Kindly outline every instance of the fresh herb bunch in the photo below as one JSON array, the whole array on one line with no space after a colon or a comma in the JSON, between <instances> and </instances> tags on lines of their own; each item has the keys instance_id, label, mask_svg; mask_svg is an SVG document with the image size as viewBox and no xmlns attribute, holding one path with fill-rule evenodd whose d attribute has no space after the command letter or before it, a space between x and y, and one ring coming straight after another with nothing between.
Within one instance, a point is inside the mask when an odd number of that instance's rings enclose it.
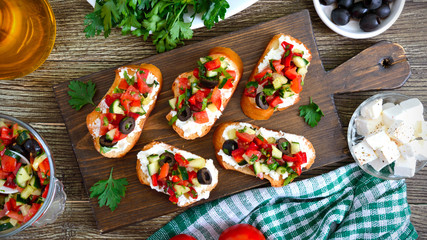
<instances>
[{"instance_id":1,"label":"fresh herb bunch","mask_svg":"<svg viewBox=\"0 0 427 240\"><path fill-rule=\"evenodd\" d=\"M310 96L310 103L307 105L303 105L299 107L301 117L304 117L305 121L309 126L313 127L317 126L317 125L320 120L324 115L322 111L318 105L312 101L312 99Z\"/></svg>"},{"instance_id":2,"label":"fresh herb bunch","mask_svg":"<svg viewBox=\"0 0 427 240\"><path fill-rule=\"evenodd\" d=\"M213 27L220 19L224 19L226 11L230 4L225 0L126 0L96 0L94 11L86 16L84 21L86 37L92 37L103 32L106 39L114 27L122 27L122 35L131 34L139 37L142 36L145 42L151 31L153 44L155 44L158 52L164 52L175 48L179 44L183 44L183 39L191 39L193 35L191 28L192 22L197 14L200 14L205 26L209 29ZM192 7L194 13L191 17L191 22L184 22L183 15L188 12L188 7Z\"/></svg>"}]
</instances>

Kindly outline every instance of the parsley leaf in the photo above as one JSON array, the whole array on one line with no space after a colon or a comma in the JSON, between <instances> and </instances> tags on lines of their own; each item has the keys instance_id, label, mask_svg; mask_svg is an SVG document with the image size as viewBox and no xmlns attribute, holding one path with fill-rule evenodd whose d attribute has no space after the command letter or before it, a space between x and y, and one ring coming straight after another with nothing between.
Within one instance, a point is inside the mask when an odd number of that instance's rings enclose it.
<instances>
[{"instance_id":1,"label":"parsley leaf","mask_svg":"<svg viewBox=\"0 0 427 240\"><path fill-rule=\"evenodd\" d=\"M113 171L112 167L110 174L109 180L101 180L94 184L90 189L91 195L90 193L90 198L98 197L98 202L100 207L105 206L103 205L110 207L111 211L114 211L117 207L121 200L121 198L125 196L126 186L129 182L125 178L117 179L113 179L112 175Z\"/></svg>"},{"instance_id":2,"label":"parsley leaf","mask_svg":"<svg viewBox=\"0 0 427 240\"><path fill-rule=\"evenodd\" d=\"M86 83L76 80L70 82L68 86L70 90L67 94L72 98L68 101L72 108L79 110L85 105L91 103L89 104L95 105L92 100L96 91L96 89L95 84L91 81L90 80Z\"/></svg>"},{"instance_id":3,"label":"parsley leaf","mask_svg":"<svg viewBox=\"0 0 427 240\"><path fill-rule=\"evenodd\" d=\"M320 120L322 116L324 116L323 112L321 110L318 105L313 102L311 96L310 98L310 103L307 105L303 105L299 107L301 117L304 117L305 121L309 126L313 127L317 126L317 125Z\"/></svg>"},{"instance_id":4,"label":"parsley leaf","mask_svg":"<svg viewBox=\"0 0 427 240\"><path fill-rule=\"evenodd\" d=\"M131 86L134 85L135 81L135 77L134 76L130 77L129 76L127 73L127 71L124 71L124 76L127 83L127 84Z\"/></svg>"}]
</instances>

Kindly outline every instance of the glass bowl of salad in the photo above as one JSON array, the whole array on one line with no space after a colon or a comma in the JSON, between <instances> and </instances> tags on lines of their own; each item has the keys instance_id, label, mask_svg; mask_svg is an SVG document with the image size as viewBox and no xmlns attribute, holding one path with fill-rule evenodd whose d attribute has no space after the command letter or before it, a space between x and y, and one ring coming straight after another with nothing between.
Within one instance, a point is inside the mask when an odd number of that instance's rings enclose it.
<instances>
[{"instance_id":1,"label":"glass bowl of salad","mask_svg":"<svg viewBox=\"0 0 427 240\"><path fill-rule=\"evenodd\" d=\"M49 223L53 223L64 210L66 198L62 183L55 176L55 167L52 154L46 142L36 130L29 125L11 116L0 114L0 156L1 160L0 175L0 237L12 236L30 226L34 226L39 227Z\"/></svg>"}]
</instances>

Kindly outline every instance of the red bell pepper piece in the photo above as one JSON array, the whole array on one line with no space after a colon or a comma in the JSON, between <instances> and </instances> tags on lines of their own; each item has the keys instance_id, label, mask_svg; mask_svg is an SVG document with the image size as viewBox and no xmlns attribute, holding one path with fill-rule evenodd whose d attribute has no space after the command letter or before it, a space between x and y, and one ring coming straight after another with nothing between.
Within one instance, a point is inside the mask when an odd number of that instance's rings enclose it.
<instances>
[{"instance_id":1,"label":"red bell pepper piece","mask_svg":"<svg viewBox=\"0 0 427 240\"><path fill-rule=\"evenodd\" d=\"M298 73L296 71L296 67L291 67L293 68L288 68L286 69L284 75L285 73L285 75L289 80L293 80L297 78L298 77Z\"/></svg>"},{"instance_id":2,"label":"red bell pepper piece","mask_svg":"<svg viewBox=\"0 0 427 240\"><path fill-rule=\"evenodd\" d=\"M295 53L294 51L293 55L296 56L303 57L303 54L299 53Z\"/></svg>"},{"instance_id":3,"label":"red bell pepper piece","mask_svg":"<svg viewBox=\"0 0 427 240\"><path fill-rule=\"evenodd\" d=\"M17 162L15 169L13 172L13 176L14 174L16 176L18 171L22 164L21 162Z\"/></svg>"},{"instance_id":4,"label":"red bell pepper piece","mask_svg":"<svg viewBox=\"0 0 427 240\"><path fill-rule=\"evenodd\" d=\"M39 170L43 173L48 176L50 176L50 171L49 162L47 158L39 165Z\"/></svg>"},{"instance_id":5,"label":"red bell pepper piece","mask_svg":"<svg viewBox=\"0 0 427 240\"><path fill-rule=\"evenodd\" d=\"M204 64L206 68L207 71L209 71L217 69L221 66L221 62L219 58L215 59L211 61L207 62Z\"/></svg>"},{"instance_id":6,"label":"red bell pepper piece","mask_svg":"<svg viewBox=\"0 0 427 240\"><path fill-rule=\"evenodd\" d=\"M191 198L192 197L193 199L197 199L198 195L197 191L192 187L188 187L190 188L190 191L188 192Z\"/></svg>"},{"instance_id":7,"label":"red bell pepper piece","mask_svg":"<svg viewBox=\"0 0 427 240\"><path fill-rule=\"evenodd\" d=\"M283 61L283 65L286 67L290 67L291 65L291 61L293 56L291 50L289 54L289 55L284 58Z\"/></svg>"},{"instance_id":8,"label":"red bell pepper piece","mask_svg":"<svg viewBox=\"0 0 427 240\"><path fill-rule=\"evenodd\" d=\"M191 181L195 178L197 178L197 173L194 171L188 171L188 181L191 182L193 182Z\"/></svg>"},{"instance_id":9,"label":"red bell pepper piece","mask_svg":"<svg viewBox=\"0 0 427 240\"><path fill-rule=\"evenodd\" d=\"M238 138L240 140L244 142L248 142L246 143L252 142L255 137L255 134L251 134L245 133L246 132L241 133L238 131L236 131L236 135Z\"/></svg>"},{"instance_id":10,"label":"red bell pepper piece","mask_svg":"<svg viewBox=\"0 0 427 240\"><path fill-rule=\"evenodd\" d=\"M298 158L296 157L292 157L285 154L283 154L282 157L282 159L288 162L292 162L296 163L298 162Z\"/></svg>"},{"instance_id":11,"label":"red bell pepper piece","mask_svg":"<svg viewBox=\"0 0 427 240\"><path fill-rule=\"evenodd\" d=\"M209 117L206 111L206 110L199 112L195 112L193 113L193 117L195 122L201 124L209 122Z\"/></svg>"},{"instance_id":12,"label":"red bell pepper piece","mask_svg":"<svg viewBox=\"0 0 427 240\"><path fill-rule=\"evenodd\" d=\"M253 78L261 84L268 80L267 76L265 79L264 76L268 73L272 73L272 70L271 69L267 67L266 69L259 73L254 76L255 77Z\"/></svg>"},{"instance_id":13,"label":"red bell pepper piece","mask_svg":"<svg viewBox=\"0 0 427 240\"><path fill-rule=\"evenodd\" d=\"M158 179L165 179L168 174L169 170L169 163L164 163L161 168L160 171L160 175L159 173Z\"/></svg>"},{"instance_id":14,"label":"red bell pepper piece","mask_svg":"<svg viewBox=\"0 0 427 240\"><path fill-rule=\"evenodd\" d=\"M276 72L281 73L285 66L281 64L281 60L275 60L271 62L273 63L272 64L275 69Z\"/></svg>"},{"instance_id":15,"label":"red bell pepper piece","mask_svg":"<svg viewBox=\"0 0 427 240\"><path fill-rule=\"evenodd\" d=\"M168 188L168 189L167 191L169 195L170 195L169 200L170 201L173 203L177 203L178 202L178 198L177 198L175 193L173 189L172 188Z\"/></svg>"},{"instance_id":16,"label":"red bell pepper piece","mask_svg":"<svg viewBox=\"0 0 427 240\"><path fill-rule=\"evenodd\" d=\"M178 162L179 166L184 166L184 167L188 165L189 163L190 162L181 155L182 154L176 153L174 157L177 162Z\"/></svg>"},{"instance_id":17,"label":"red bell pepper piece","mask_svg":"<svg viewBox=\"0 0 427 240\"><path fill-rule=\"evenodd\" d=\"M245 88L244 92L245 96L252 97L256 97L256 94L257 88L253 87L255 86L250 86L249 88Z\"/></svg>"},{"instance_id":18,"label":"red bell pepper piece","mask_svg":"<svg viewBox=\"0 0 427 240\"><path fill-rule=\"evenodd\" d=\"M51 184L47 184L42 194L42 198L46 198L47 197L50 185Z\"/></svg>"},{"instance_id":19,"label":"red bell pepper piece","mask_svg":"<svg viewBox=\"0 0 427 240\"><path fill-rule=\"evenodd\" d=\"M133 118L135 120L139 119L137 118L141 116L137 113L131 112L130 113L129 111L128 116Z\"/></svg>"},{"instance_id":20,"label":"red bell pepper piece","mask_svg":"<svg viewBox=\"0 0 427 240\"><path fill-rule=\"evenodd\" d=\"M288 43L285 41L284 40L281 44L281 45L284 49L286 53L286 49L287 50L293 51L292 50L294 46L292 44Z\"/></svg>"},{"instance_id":21,"label":"red bell pepper piece","mask_svg":"<svg viewBox=\"0 0 427 240\"><path fill-rule=\"evenodd\" d=\"M175 176L172 176L172 182L174 182L175 183L180 181L181 180L177 175L173 175Z\"/></svg>"},{"instance_id":22,"label":"red bell pepper piece","mask_svg":"<svg viewBox=\"0 0 427 240\"><path fill-rule=\"evenodd\" d=\"M301 167L300 165L295 165L291 167L298 175L299 176L300 176L302 172Z\"/></svg>"},{"instance_id":23,"label":"red bell pepper piece","mask_svg":"<svg viewBox=\"0 0 427 240\"><path fill-rule=\"evenodd\" d=\"M302 164L307 163L307 157L305 152L301 152L301 151L295 154L295 155L298 159L299 163Z\"/></svg>"},{"instance_id":24,"label":"red bell pepper piece","mask_svg":"<svg viewBox=\"0 0 427 240\"><path fill-rule=\"evenodd\" d=\"M198 80L199 78L199 71L200 73L199 68L195 68L193 71L193 76L197 78Z\"/></svg>"},{"instance_id":25,"label":"red bell pepper piece","mask_svg":"<svg viewBox=\"0 0 427 240\"><path fill-rule=\"evenodd\" d=\"M6 172L13 172L15 170L17 162L16 159L7 155L4 155L1 159L1 166L3 171Z\"/></svg>"},{"instance_id":26,"label":"red bell pepper piece","mask_svg":"<svg viewBox=\"0 0 427 240\"><path fill-rule=\"evenodd\" d=\"M278 104L283 103L283 102L280 97L281 96L277 96L269 103L272 108L273 106L273 108L277 106Z\"/></svg>"},{"instance_id":27,"label":"red bell pepper piece","mask_svg":"<svg viewBox=\"0 0 427 240\"><path fill-rule=\"evenodd\" d=\"M139 100L135 100L131 102L130 106L133 107L140 107L141 105L141 101Z\"/></svg>"},{"instance_id":28,"label":"red bell pepper piece","mask_svg":"<svg viewBox=\"0 0 427 240\"><path fill-rule=\"evenodd\" d=\"M158 186L158 180L157 182L158 176L158 174L156 173L151 176L152 184L154 186Z\"/></svg>"},{"instance_id":29,"label":"red bell pepper piece","mask_svg":"<svg viewBox=\"0 0 427 240\"><path fill-rule=\"evenodd\" d=\"M291 87L290 85L291 90L295 92L296 93L300 93L302 90L301 80L301 76L299 74L296 78L291 81Z\"/></svg>"}]
</instances>

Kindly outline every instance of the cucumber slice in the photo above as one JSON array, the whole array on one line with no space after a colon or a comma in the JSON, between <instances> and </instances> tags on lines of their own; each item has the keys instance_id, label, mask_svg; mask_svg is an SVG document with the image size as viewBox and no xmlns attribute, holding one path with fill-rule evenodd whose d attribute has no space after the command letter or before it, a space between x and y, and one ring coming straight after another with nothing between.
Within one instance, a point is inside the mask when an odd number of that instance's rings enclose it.
<instances>
[{"instance_id":1,"label":"cucumber slice","mask_svg":"<svg viewBox=\"0 0 427 240\"><path fill-rule=\"evenodd\" d=\"M261 166L260 162L255 162L253 166L254 168L254 173L257 175L262 172L261 170Z\"/></svg>"},{"instance_id":2,"label":"cucumber slice","mask_svg":"<svg viewBox=\"0 0 427 240\"><path fill-rule=\"evenodd\" d=\"M193 85L195 86L192 86L192 94L193 94L197 93L200 89L200 88L196 86L198 85Z\"/></svg>"},{"instance_id":3,"label":"cucumber slice","mask_svg":"<svg viewBox=\"0 0 427 240\"><path fill-rule=\"evenodd\" d=\"M44 161L47 157L46 153L44 151L42 154L36 157L32 165L33 168L36 172L38 169L38 167L40 163Z\"/></svg>"},{"instance_id":4,"label":"cucumber slice","mask_svg":"<svg viewBox=\"0 0 427 240\"><path fill-rule=\"evenodd\" d=\"M216 112L218 110L216 106L214 104L210 104L206 107L212 112Z\"/></svg>"},{"instance_id":5,"label":"cucumber slice","mask_svg":"<svg viewBox=\"0 0 427 240\"><path fill-rule=\"evenodd\" d=\"M209 61L210 60L205 57L201 57L200 60L201 63L203 64Z\"/></svg>"},{"instance_id":6,"label":"cucumber slice","mask_svg":"<svg viewBox=\"0 0 427 240\"><path fill-rule=\"evenodd\" d=\"M213 71L207 71L206 73L206 77L212 77L217 76L218 72L211 70Z\"/></svg>"},{"instance_id":7,"label":"cucumber slice","mask_svg":"<svg viewBox=\"0 0 427 240\"><path fill-rule=\"evenodd\" d=\"M169 104L172 110L176 110L176 98L171 99L169 100Z\"/></svg>"},{"instance_id":8,"label":"cucumber slice","mask_svg":"<svg viewBox=\"0 0 427 240\"><path fill-rule=\"evenodd\" d=\"M288 171L286 167L282 166L279 166L276 170L276 172L282 175L283 174L287 173L287 171Z\"/></svg>"},{"instance_id":9,"label":"cucumber slice","mask_svg":"<svg viewBox=\"0 0 427 240\"><path fill-rule=\"evenodd\" d=\"M130 110L130 112L136 113L140 115L144 115L146 113L144 109L141 107L133 106L135 107L131 107Z\"/></svg>"},{"instance_id":10,"label":"cucumber slice","mask_svg":"<svg viewBox=\"0 0 427 240\"><path fill-rule=\"evenodd\" d=\"M176 196L178 197L190 191L190 188L185 186L179 185L175 185L174 187Z\"/></svg>"},{"instance_id":11,"label":"cucumber slice","mask_svg":"<svg viewBox=\"0 0 427 240\"><path fill-rule=\"evenodd\" d=\"M232 129L228 131L227 134L228 138L233 140L237 138L236 133L236 129Z\"/></svg>"},{"instance_id":12,"label":"cucumber slice","mask_svg":"<svg viewBox=\"0 0 427 240\"><path fill-rule=\"evenodd\" d=\"M187 171L185 167L179 166L178 169L179 173L180 173L182 181L183 180L188 180L188 175Z\"/></svg>"},{"instance_id":13,"label":"cucumber slice","mask_svg":"<svg viewBox=\"0 0 427 240\"><path fill-rule=\"evenodd\" d=\"M160 168L158 161L157 161L150 163L148 166L148 171L150 175L151 176L157 173L158 173L158 172Z\"/></svg>"},{"instance_id":14,"label":"cucumber slice","mask_svg":"<svg viewBox=\"0 0 427 240\"><path fill-rule=\"evenodd\" d=\"M37 189L40 188L41 188L40 181L37 175L35 175L30 179L29 184L29 185Z\"/></svg>"},{"instance_id":15,"label":"cucumber slice","mask_svg":"<svg viewBox=\"0 0 427 240\"><path fill-rule=\"evenodd\" d=\"M206 163L206 160L203 158L199 158L189 161L188 167L191 167L196 169L200 169L204 167L205 167Z\"/></svg>"},{"instance_id":16,"label":"cucumber slice","mask_svg":"<svg viewBox=\"0 0 427 240\"><path fill-rule=\"evenodd\" d=\"M24 204L26 205L22 205L20 208L20 212L21 211L23 216L24 216L28 215L29 211L29 210L31 207L30 205Z\"/></svg>"},{"instance_id":17,"label":"cucumber slice","mask_svg":"<svg viewBox=\"0 0 427 240\"><path fill-rule=\"evenodd\" d=\"M5 185L6 180L4 179L0 179L0 187L3 187L4 183Z\"/></svg>"},{"instance_id":18,"label":"cucumber slice","mask_svg":"<svg viewBox=\"0 0 427 240\"><path fill-rule=\"evenodd\" d=\"M41 193L41 189L36 189L30 194L35 196L39 196L43 193Z\"/></svg>"},{"instance_id":19,"label":"cucumber slice","mask_svg":"<svg viewBox=\"0 0 427 240\"><path fill-rule=\"evenodd\" d=\"M260 167L261 172L267 173L271 171L270 170L268 166L269 165L264 164L260 164L261 169Z\"/></svg>"},{"instance_id":20,"label":"cucumber slice","mask_svg":"<svg viewBox=\"0 0 427 240\"><path fill-rule=\"evenodd\" d=\"M118 129L116 128L114 129L113 129L107 132L106 135L106 139L110 141L113 141L114 139L114 135L115 137L116 132Z\"/></svg>"},{"instance_id":21,"label":"cucumber slice","mask_svg":"<svg viewBox=\"0 0 427 240\"><path fill-rule=\"evenodd\" d=\"M301 151L300 148L300 144L297 142L291 142L291 154L295 154Z\"/></svg>"},{"instance_id":22,"label":"cucumber slice","mask_svg":"<svg viewBox=\"0 0 427 240\"><path fill-rule=\"evenodd\" d=\"M201 185L198 181L197 177L196 177L192 179L192 183L194 186L195 187L200 187Z\"/></svg>"},{"instance_id":23,"label":"cucumber slice","mask_svg":"<svg viewBox=\"0 0 427 240\"><path fill-rule=\"evenodd\" d=\"M295 49L295 48L291 51L294 53L304 54L304 51L299 49Z\"/></svg>"},{"instance_id":24,"label":"cucumber slice","mask_svg":"<svg viewBox=\"0 0 427 240\"><path fill-rule=\"evenodd\" d=\"M35 191L33 190L37 190L35 188L29 185L27 185L23 191L22 191L20 195L21 195L21 198L26 199Z\"/></svg>"},{"instance_id":25,"label":"cucumber slice","mask_svg":"<svg viewBox=\"0 0 427 240\"><path fill-rule=\"evenodd\" d=\"M243 159L239 162L238 163L239 166L243 166L249 163L244 159Z\"/></svg>"},{"instance_id":26,"label":"cucumber slice","mask_svg":"<svg viewBox=\"0 0 427 240\"><path fill-rule=\"evenodd\" d=\"M143 99L141 103L143 104L141 105L149 105L152 99L150 98L152 97L147 97Z\"/></svg>"},{"instance_id":27,"label":"cucumber slice","mask_svg":"<svg viewBox=\"0 0 427 240\"><path fill-rule=\"evenodd\" d=\"M4 153L6 155L16 159L18 161L22 158L17 154L16 153L11 151L8 149L6 149Z\"/></svg>"},{"instance_id":28,"label":"cucumber slice","mask_svg":"<svg viewBox=\"0 0 427 240\"><path fill-rule=\"evenodd\" d=\"M155 154L149 156L148 155L147 160L151 163L155 162L159 160L159 155Z\"/></svg>"},{"instance_id":29,"label":"cucumber slice","mask_svg":"<svg viewBox=\"0 0 427 240\"><path fill-rule=\"evenodd\" d=\"M306 67L307 63L302 57L298 56L293 56L292 60L295 65L296 66L300 68Z\"/></svg>"},{"instance_id":30,"label":"cucumber slice","mask_svg":"<svg viewBox=\"0 0 427 240\"><path fill-rule=\"evenodd\" d=\"M221 60L221 67L222 69L226 69L228 66L228 62L226 62L224 58L224 60L219 59Z\"/></svg>"},{"instance_id":31,"label":"cucumber slice","mask_svg":"<svg viewBox=\"0 0 427 240\"><path fill-rule=\"evenodd\" d=\"M301 75L302 76L304 76L308 71L306 67L301 67L297 69L297 73Z\"/></svg>"},{"instance_id":32,"label":"cucumber slice","mask_svg":"<svg viewBox=\"0 0 427 240\"><path fill-rule=\"evenodd\" d=\"M27 181L31 179L31 177L28 173L25 167L23 166L21 166L18 171L16 177L16 182L19 187L24 188L27 186Z\"/></svg>"},{"instance_id":33,"label":"cucumber slice","mask_svg":"<svg viewBox=\"0 0 427 240\"><path fill-rule=\"evenodd\" d=\"M120 101L121 100L118 99L114 100L114 101L109 108L109 112L111 113L118 114L124 114L124 111L120 103Z\"/></svg>"},{"instance_id":34,"label":"cucumber slice","mask_svg":"<svg viewBox=\"0 0 427 240\"><path fill-rule=\"evenodd\" d=\"M286 98L290 97L294 95L294 93L292 92L285 91L282 98Z\"/></svg>"},{"instance_id":35,"label":"cucumber slice","mask_svg":"<svg viewBox=\"0 0 427 240\"><path fill-rule=\"evenodd\" d=\"M273 144L271 143L276 143L276 139L273 137L268 137L267 139L268 143Z\"/></svg>"},{"instance_id":36,"label":"cucumber slice","mask_svg":"<svg viewBox=\"0 0 427 240\"><path fill-rule=\"evenodd\" d=\"M23 145L27 140L31 138L30 135L29 131L25 130L26 131L21 132L16 140L18 145Z\"/></svg>"},{"instance_id":37,"label":"cucumber slice","mask_svg":"<svg viewBox=\"0 0 427 240\"><path fill-rule=\"evenodd\" d=\"M272 156L277 159L281 159L282 157L282 152L274 146L272 144Z\"/></svg>"},{"instance_id":38,"label":"cucumber slice","mask_svg":"<svg viewBox=\"0 0 427 240\"><path fill-rule=\"evenodd\" d=\"M2 120L0 122L0 128L5 127L9 128L7 124Z\"/></svg>"},{"instance_id":39,"label":"cucumber slice","mask_svg":"<svg viewBox=\"0 0 427 240\"><path fill-rule=\"evenodd\" d=\"M256 131L249 127L246 127L244 132L250 134L251 135L256 134Z\"/></svg>"},{"instance_id":40,"label":"cucumber slice","mask_svg":"<svg viewBox=\"0 0 427 240\"><path fill-rule=\"evenodd\" d=\"M282 85L287 83L287 78L282 75L278 73L273 73L273 79L274 79L272 83L273 83L274 90L275 89L279 89Z\"/></svg>"},{"instance_id":41,"label":"cucumber slice","mask_svg":"<svg viewBox=\"0 0 427 240\"><path fill-rule=\"evenodd\" d=\"M24 199L18 194L16 198L17 206L18 204L22 205L30 203L30 201L26 199Z\"/></svg>"},{"instance_id":42,"label":"cucumber slice","mask_svg":"<svg viewBox=\"0 0 427 240\"><path fill-rule=\"evenodd\" d=\"M10 222L6 222L8 223L4 223L0 225L0 231L4 231L14 227Z\"/></svg>"}]
</instances>

